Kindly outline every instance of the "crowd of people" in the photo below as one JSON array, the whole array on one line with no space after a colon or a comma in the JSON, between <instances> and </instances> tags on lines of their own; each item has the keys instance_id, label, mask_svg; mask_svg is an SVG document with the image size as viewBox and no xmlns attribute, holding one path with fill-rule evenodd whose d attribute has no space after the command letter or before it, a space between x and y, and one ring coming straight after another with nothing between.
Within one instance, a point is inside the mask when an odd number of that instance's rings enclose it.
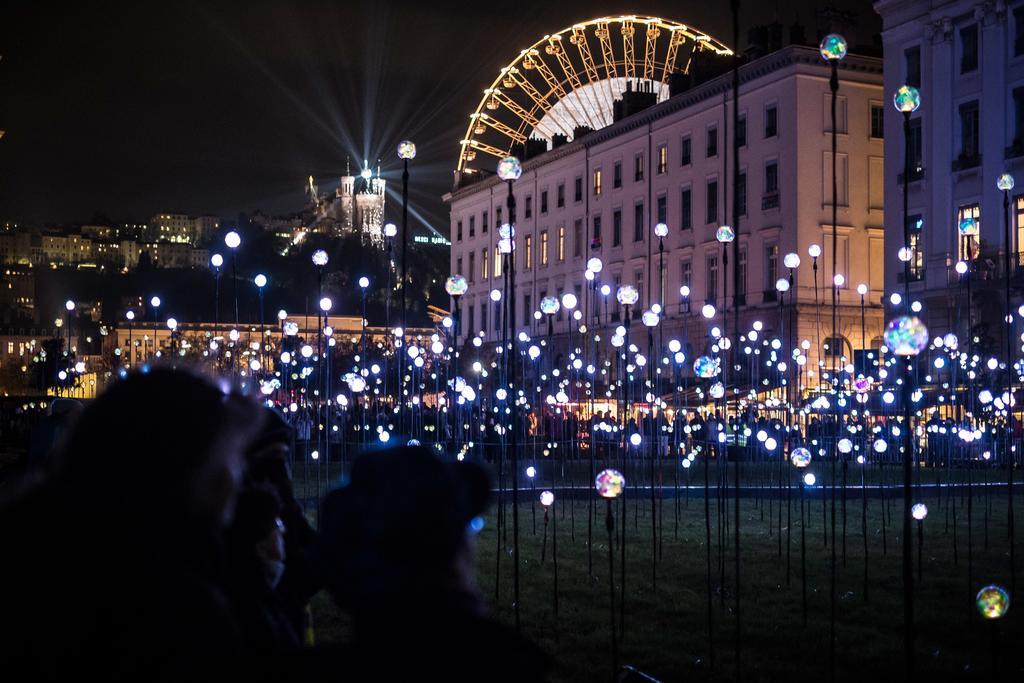
<instances>
[{"instance_id":1,"label":"crowd of people","mask_svg":"<svg viewBox=\"0 0 1024 683\"><path fill-rule=\"evenodd\" d=\"M322 500L318 528L313 529L293 493L290 469L293 426L274 410L254 402L215 381L189 371L156 368L118 382L83 409L62 405L60 423L43 452L16 478L0 487L0 536L5 552L0 567L0 652L8 671L25 670L41 681L60 677L158 680L221 674L260 679L316 679L329 675L350 675L358 679L539 680L549 664L538 649L488 617L475 583L474 520L485 513L491 494L489 474L477 464L443 461L423 447L405 446L364 453L354 460L347 481ZM319 642L308 605L323 590L351 620L351 636L341 641Z\"/></svg>"}]
</instances>

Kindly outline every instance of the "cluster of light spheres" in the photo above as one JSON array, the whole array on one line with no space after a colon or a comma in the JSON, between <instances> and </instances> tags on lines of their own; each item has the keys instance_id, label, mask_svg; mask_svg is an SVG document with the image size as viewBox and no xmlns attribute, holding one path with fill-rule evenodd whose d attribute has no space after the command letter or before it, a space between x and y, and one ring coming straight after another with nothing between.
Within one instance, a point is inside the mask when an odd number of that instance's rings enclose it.
<instances>
[{"instance_id":1,"label":"cluster of light spheres","mask_svg":"<svg viewBox=\"0 0 1024 683\"><path fill-rule=\"evenodd\" d=\"M619 287L616 293L616 297L619 303L624 306L630 306L635 304L639 299L639 294L636 288L630 284Z\"/></svg>"},{"instance_id":2,"label":"cluster of light spheres","mask_svg":"<svg viewBox=\"0 0 1024 683\"><path fill-rule=\"evenodd\" d=\"M499 161L497 168L497 174L500 179L506 181L518 180L522 174L522 166L518 158L514 156L508 156Z\"/></svg>"},{"instance_id":3,"label":"cluster of light spheres","mask_svg":"<svg viewBox=\"0 0 1024 683\"><path fill-rule=\"evenodd\" d=\"M597 492L600 497L608 499L613 499L619 497L623 492L626 482L624 476L618 470L609 468L602 471L595 477L595 487Z\"/></svg>"},{"instance_id":4,"label":"cluster of light spheres","mask_svg":"<svg viewBox=\"0 0 1024 683\"><path fill-rule=\"evenodd\" d=\"M979 235L979 229L977 221L972 216L966 216L961 219L958 225L958 229L961 236L970 237Z\"/></svg>"},{"instance_id":5,"label":"cluster of light spheres","mask_svg":"<svg viewBox=\"0 0 1024 683\"><path fill-rule=\"evenodd\" d=\"M416 146L412 141L404 140L397 145L397 153L399 158L403 160L410 160L416 157Z\"/></svg>"},{"instance_id":6,"label":"cluster of light spheres","mask_svg":"<svg viewBox=\"0 0 1024 683\"><path fill-rule=\"evenodd\" d=\"M977 593L976 600L976 605L979 612L984 619L998 619L1004 617L1010 606L1010 596L1007 590L1001 586L993 584L984 587Z\"/></svg>"},{"instance_id":7,"label":"cluster of light spheres","mask_svg":"<svg viewBox=\"0 0 1024 683\"><path fill-rule=\"evenodd\" d=\"M456 274L451 276L446 280L445 287L446 292L451 296L456 297L464 295L468 289L468 284L466 279L464 276Z\"/></svg>"},{"instance_id":8,"label":"cluster of light spheres","mask_svg":"<svg viewBox=\"0 0 1024 683\"><path fill-rule=\"evenodd\" d=\"M543 314L551 316L555 315L559 311L560 305L556 296L545 296L540 303L540 310Z\"/></svg>"},{"instance_id":9,"label":"cluster of light spheres","mask_svg":"<svg viewBox=\"0 0 1024 683\"><path fill-rule=\"evenodd\" d=\"M888 323L884 333L884 340L887 348L898 356L915 356L927 347L929 336L927 328L921 320L915 316L899 316Z\"/></svg>"},{"instance_id":10,"label":"cluster of light spheres","mask_svg":"<svg viewBox=\"0 0 1024 683\"><path fill-rule=\"evenodd\" d=\"M893 103L896 109L902 113L911 113L917 110L920 105L920 94L918 90L912 86L904 85L898 88L894 95Z\"/></svg>"},{"instance_id":11,"label":"cluster of light spheres","mask_svg":"<svg viewBox=\"0 0 1024 683\"><path fill-rule=\"evenodd\" d=\"M793 449L790 455L791 463L798 468L806 468L811 464L812 456L811 451L804 447L798 447Z\"/></svg>"},{"instance_id":12,"label":"cluster of light spheres","mask_svg":"<svg viewBox=\"0 0 1024 683\"><path fill-rule=\"evenodd\" d=\"M696 375L700 378L711 378L717 375L719 371L719 359L710 356L702 355L695 360L693 368Z\"/></svg>"},{"instance_id":13,"label":"cluster of light spheres","mask_svg":"<svg viewBox=\"0 0 1024 683\"><path fill-rule=\"evenodd\" d=\"M822 40L819 47L821 56L828 61L838 61L843 59L847 54L848 47L845 38L838 34L828 34Z\"/></svg>"}]
</instances>

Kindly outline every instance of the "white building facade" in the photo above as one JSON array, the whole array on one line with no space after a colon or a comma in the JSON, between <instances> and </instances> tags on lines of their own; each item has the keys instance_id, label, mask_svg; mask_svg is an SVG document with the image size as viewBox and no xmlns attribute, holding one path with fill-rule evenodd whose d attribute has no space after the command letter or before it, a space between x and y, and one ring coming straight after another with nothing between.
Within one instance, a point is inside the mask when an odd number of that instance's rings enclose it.
<instances>
[{"instance_id":1,"label":"white building facade","mask_svg":"<svg viewBox=\"0 0 1024 683\"><path fill-rule=\"evenodd\" d=\"M665 307L665 333L681 336L702 347L707 327L697 321L706 302L716 305L719 325L724 307L739 304L742 328L760 319L768 331L780 332L780 304L774 283L788 274L782 260L787 253L798 252L802 261L785 304L795 304L795 334L812 342L811 361L831 336L830 309L814 305L829 300L832 254L831 142L829 112L829 68L815 49L794 45L740 67L739 297L734 297L732 247L727 271L715 232L721 224L732 224L732 77L729 73L690 89L648 109L523 162L523 176L513 184L516 201L516 330L545 331L533 316L543 296L573 292L584 301L586 260L597 255L605 264L597 280L611 286L610 308L615 311L614 290L620 284L635 284L642 295L633 316L657 301ZM838 269L847 280L840 292L840 335L847 358L857 349L877 347L882 321L884 217L882 60L851 55L841 63L838 111ZM470 287L461 304L463 334L483 332L489 341L500 336L499 306L488 298L492 288L501 288L497 226L507 220L505 183L491 177L456 189L445 197L450 207L452 272L466 276ZM818 243L824 252L818 260L818 295L807 247ZM860 282L868 285L866 334L861 334ZM653 226L663 222L670 228L664 240L663 269ZM568 317L560 311L555 323L556 334L569 331ZM682 284L690 288L688 301L678 294Z\"/></svg>"},{"instance_id":2,"label":"white building facade","mask_svg":"<svg viewBox=\"0 0 1024 683\"><path fill-rule=\"evenodd\" d=\"M885 68L886 130L893 133L886 138L886 213L890 218L886 238L886 289L904 290L903 264L897 255L904 242L902 226L903 207L904 141L902 115L892 107L892 94L904 83L919 88L922 104L911 118L908 212L911 244L910 285L912 296L923 301L925 321L931 329L965 329L958 319L966 319L970 309L976 323L984 320L998 336L1004 308L1002 289L1005 249L1010 248L1012 274L1021 260L1024 219L1024 2L881 0L873 5L882 18ZM997 178L1006 171L1017 177L1017 188L1011 195L1010 245L1004 239L1003 193L996 186ZM968 262L973 304L968 310L964 279L954 270L961 259ZM960 236L959 225L965 215L977 220L978 236Z\"/></svg>"}]
</instances>

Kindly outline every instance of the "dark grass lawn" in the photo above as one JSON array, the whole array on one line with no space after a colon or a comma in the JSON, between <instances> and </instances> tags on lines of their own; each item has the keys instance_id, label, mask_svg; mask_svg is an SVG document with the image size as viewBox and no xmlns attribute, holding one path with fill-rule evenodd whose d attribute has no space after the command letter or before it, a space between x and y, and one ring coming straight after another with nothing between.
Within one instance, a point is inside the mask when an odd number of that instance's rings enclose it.
<instances>
[{"instance_id":1,"label":"dark grass lawn","mask_svg":"<svg viewBox=\"0 0 1024 683\"><path fill-rule=\"evenodd\" d=\"M702 498L681 499L677 534L673 499L663 501L663 551L657 563L657 589L652 587L650 500L627 501L626 615L620 660L664 681L731 680L735 678L735 588L731 500L725 554L725 582L720 582L717 501L712 497L712 573L715 665L712 673L708 659L705 533ZM777 527L769 534L767 502L744 498L741 508L742 671L744 680L820 681L829 679L829 547L824 544L821 500L811 501L807 528L808 624L802 622L799 511L794 493L790 583L786 583L786 545L779 557ZM957 560L954 556L951 507L929 497L930 514L924 525L923 580L914 593L917 612L917 680L992 679L994 624L981 621L973 605L974 593L992 581L1010 587L1005 492L987 500L974 497L973 580L968 584L967 526L963 499L957 499ZM570 507L557 502L559 611L553 613L553 567L549 526L546 561L541 564L542 508L529 502L520 504L521 621L524 635L540 644L555 659L554 681L609 680L612 666L609 623L608 548L603 502L599 501L594 527L593 576L588 575L587 528L588 502L575 502L575 526L571 526ZM893 517L887 528L888 554L882 555L881 501L869 501L869 600L865 600L863 545L859 498L848 501L846 565L842 565L841 514L836 521L840 534L837 598L837 680L884 681L903 678L902 600L899 498L891 502ZM497 619L513 624L511 535L498 547L496 514L492 512L478 538L480 588ZM999 624L1000 680L1024 680L1024 631L1021 606L1015 605ZM318 641L341 639L348 633L346 621L322 594L314 603ZM622 580L618 540L615 547L616 597ZM501 552L500 582L495 596L496 552ZM990 507L987 550L984 513ZM506 520L511 525L511 508L506 505Z\"/></svg>"}]
</instances>

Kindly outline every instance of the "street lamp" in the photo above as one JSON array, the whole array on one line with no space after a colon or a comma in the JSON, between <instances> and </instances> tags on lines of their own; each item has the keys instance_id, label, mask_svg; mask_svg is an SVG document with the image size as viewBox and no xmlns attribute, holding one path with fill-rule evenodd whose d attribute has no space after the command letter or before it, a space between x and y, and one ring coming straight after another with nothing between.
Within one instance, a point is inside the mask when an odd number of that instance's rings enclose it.
<instances>
[{"instance_id":1,"label":"street lamp","mask_svg":"<svg viewBox=\"0 0 1024 683\"><path fill-rule=\"evenodd\" d=\"M157 337L156 333L157 329L158 314L158 310L162 302L159 296L154 295L151 298L149 303L153 311L154 332L153 339L153 351L155 357L157 350Z\"/></svg>"},{"instance_id":2,"label":"street lamp","mask_svg":"<svg viewBox=\"0 0 1024 683\"><path fill-rule=\"evenodd\" d=\"M1002 173L997 180L997 187L1003 194L1004 222L1004 282L1007 313L1004 317L1005 325L1006 359L1006 389L1009 399L1006 403L1007 424L1007 437L1004 441L1005 452L1004 456L1008 469L1008 489L1012 492L1014 483L1014 453L1010 443L1014 433L1013 396L1013 318L1009 311L1011 306L1010 295L1011 264L1010 221L1010 194L1015 184L1013 176L1008 173ZM1011 586L1015 585L1015 541L1013 503L1013 494L1008 496L1008 518L1010 545Z\"/></svg>"},{"instance_id":3,"label":"street lamp","mask_svg":"<svg viewBox=\"0 0 1024 683\"><path fill-rule=\"evenodd\" d=\"M133 322L135 318L135 312L129 309L126 313L126 318L128 322L129 330L129 369L133 366L134 349L133 342Z\"/></svg>"},{"instance_id":4,"label":"street lamp","mask_svg":"<svg viewBox=\"0 0 1024 683\"><path fill-rule=\"evenodd\" d=\"M219 325L219 284L221 273L221 269L224 262L223 256L218 253L214 253L210 259L210 266L214 269L215 279L215 303L214 322L215 322L213 334L214 338L217 337Z\"/></svg>"},{"instance_id":5,"label":"street lamp","mask_svg":"<svg viewBox=\"0 0 1024 683\"><path fill-rule=\"evenodd\" d=\"M405 348L405 331L408 327L407 320L407 304L406 291L407 279L408 211L409 161L415 158L417 150L415 144L409 140L402 140L397 147L397 154L403 163L402 186L402 271L401 299L402 313L401 317L402 335L402 347ZM401 396L402 387L399 387L399 395ZM405 375L400 372L400 377Z\"/></svg>"},{"instance_id":6,"label":"street lamp","mask_svg":"<svg viewBox=\"0 0 1024 683\"><path fill-rule=\"evenodd\" d=\"M237 250L240 246L241 242L241 238L238 232L234 231L229 231L225 236L224 240L225 244L230 250L231 254L232 272L232 278L234 305L234 317L236 329L239 323L238 300L236 254Z\"/></svg>"}]
</instances>

